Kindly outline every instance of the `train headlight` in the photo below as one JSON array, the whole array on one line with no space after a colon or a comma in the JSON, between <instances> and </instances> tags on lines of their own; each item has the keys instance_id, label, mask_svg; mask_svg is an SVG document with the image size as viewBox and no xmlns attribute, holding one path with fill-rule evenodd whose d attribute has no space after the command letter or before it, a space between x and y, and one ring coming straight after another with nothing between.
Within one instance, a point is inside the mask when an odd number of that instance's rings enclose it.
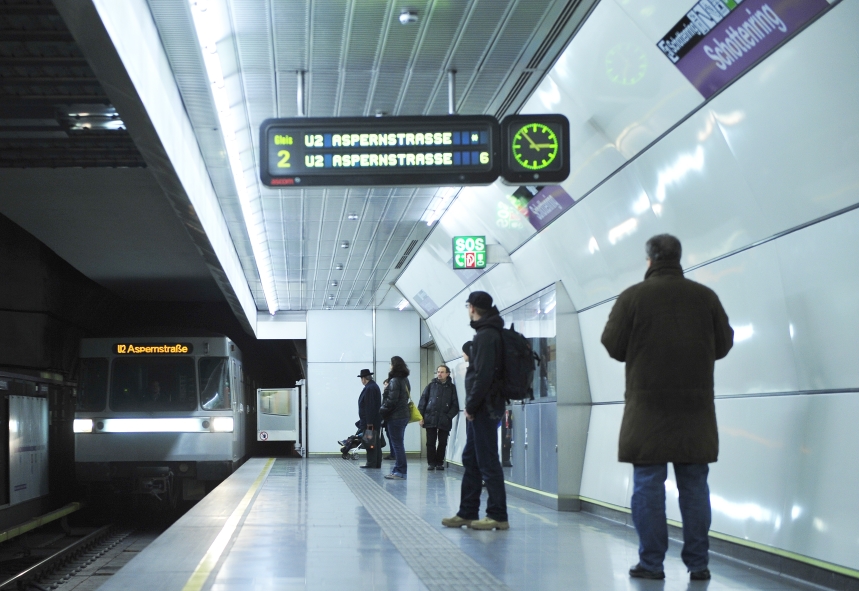
<instances>
[{"instance_id":1,"label":"train headlight","mask_svg":"<svg viewBox=\"0 0 859 591\"><path fill-rule=\"evenodd\" d=\"M73 425L73 433L92 433L93 429L93 419L75 419Z\"/></svg>"},{"instance_id":2,"label":"train headlight","mask_svg":"<svg viewBox=\"0 0 859 591\"><path fill-rule=\"evenodd\" d=\"M214 417L212 421L213 430L217 432L232 432L234 428L234 424L233 417Z\"/></svg>"}]
</instances>

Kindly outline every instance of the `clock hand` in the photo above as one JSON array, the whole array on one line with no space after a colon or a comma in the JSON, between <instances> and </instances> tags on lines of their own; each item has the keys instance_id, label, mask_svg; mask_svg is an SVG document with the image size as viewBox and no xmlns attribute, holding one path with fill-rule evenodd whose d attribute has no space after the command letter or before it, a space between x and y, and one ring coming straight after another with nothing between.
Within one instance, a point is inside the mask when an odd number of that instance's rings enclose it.
<instances>
[{"instance_id":1,"label":"clock hand","mask_svg":"<svg viewBox=\"0 0 859 591\"><path fill-rule=\"evenodd\" d=\"M527 132L523 131L522 132L523 136L527 139L530 144L532 148L539 150L539 148L535 142L528 136Z\"/></svg>"},{"instance_id":2,"label":"clock hand","mask_svg":"<svg viewBox=\"0 0 859 591\"><path fill-rule=\"evenodd\" d=\"M554 148L556 144L536 144L531 147L533 147L537 149L542 148Z\"/></svg>"}]
</instances>

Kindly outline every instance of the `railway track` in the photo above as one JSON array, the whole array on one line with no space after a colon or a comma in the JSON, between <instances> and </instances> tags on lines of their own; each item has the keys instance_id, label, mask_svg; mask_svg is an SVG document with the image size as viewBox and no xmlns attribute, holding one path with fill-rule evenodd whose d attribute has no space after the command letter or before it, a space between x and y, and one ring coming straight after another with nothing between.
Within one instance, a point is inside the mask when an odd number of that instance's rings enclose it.
<instances>
[{"instance_id":1,"label":"railway track","mask_svg":"<svg viewBox=\"0 0 859 591\"><path fill-rule=\"evenodd\" d=\"M42 591L57 589L61 591L88 591L96 589L159 535L161 531L139 531L131 528L107 525L80 536L59 536L19 557L13 556L0 563L0 590L15 589L19 590Z\"/></svg>"}]
</instances>

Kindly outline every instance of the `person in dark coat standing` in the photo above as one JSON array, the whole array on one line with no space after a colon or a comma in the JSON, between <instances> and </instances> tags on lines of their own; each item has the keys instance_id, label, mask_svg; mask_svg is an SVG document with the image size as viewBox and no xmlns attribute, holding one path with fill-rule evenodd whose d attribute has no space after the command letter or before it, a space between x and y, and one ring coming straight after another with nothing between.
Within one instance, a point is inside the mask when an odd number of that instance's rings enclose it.
<instances>
[{"instance_id":1,"label":"person in dark coat standing","mask_svg":"<svg viewBox=\"0 0 859 591\"><path fill-rule=\"evenodd\" d=\"M381 413L387 425L391 448L395 458L395 465L391 473L385 476L386 479L403 480L407 478L407 464L404 443L404 431L410 420L411 412L408 404L410 397L409 370L404 360L398 356L391 357L391 363L387 386L384 392L381 409Z\"/></svg>"},{"instance_id":2,"label":"person in dark coat standing","mask_svg":"<svg viewBox=\"0 0 859 591\"><path fill-rule=\"evenodd\" d=\"M381 416L380 412L381 402L381 392L379 387L372 378L373 374L369 369L361 369L359 376L364 387L358 399L359 421L355 424L363 433L370 427L376 432L376 445L371 449L366 449L366 463L360 467L377 469L381 468L382 458L381 448L379 444L381 440Z\"/></svg>"},{"instance_id":3,"label":"person in dark coat standing","mask_svg":"<svg viewBox=\"0 0 859 591\"><path fill-rule=\"evenodd\" d=\"M504 478L499 456L498 441L498 429L505 407L505 401L500 394L497 378L503 362L501 337L504 321L489 294L480 290L470 294L466 305L471 321L470 325L476 332L467 355L470 362L465 376L466 402L465 406L466 426L466 443L461 457L465 471L462 481L460 507L456 516L442 519L442 526L458 528L465 525L478 530L509 529ZM482 486L482 481L486 485L488 496L485 519L478 519Z\"/></svg>"},{"instance_id":4,"label":"person in dark coat standing","mask_svg":"<svg viewBox=\"0 0 859 591\"><path fill-rule=\"evenodd\" d=\"M665 508L665 485L668 461L673 463L683 524L684 545L681 556L693 580L709 580L708 557L708 533L711 521L711 509L707 480L709 465L718 459L718 438L714 398L714 363L725 357L733 345L733 331L718 297L711 289L685 278L680 264L681 244L676 237L664 234L652 237L646 244L648 267L644 280L621 293L612 309L601 340L611 357L626 364L625 406L619 437L619 461L634 464L634 488L631 505L633 520L640 540L639 561L628 573L635 578L664 579L663 563L668 544Z\"/></svg>"},{"instance_id":5,"label":"person in dark coat standing","mask_svg":"<svg viewBox=\"0 0 859 591\"><path fill-rule=\"evenodd\" d=\"M437 367L436 377L425 387L418 404L418 409L423 417L419 424L426 429L428 470L444 470L444 460L447 442L453 419L459 414L459 405L456 387L450 379L450 370L445 364Z\"/></svg>"}]
</instances>

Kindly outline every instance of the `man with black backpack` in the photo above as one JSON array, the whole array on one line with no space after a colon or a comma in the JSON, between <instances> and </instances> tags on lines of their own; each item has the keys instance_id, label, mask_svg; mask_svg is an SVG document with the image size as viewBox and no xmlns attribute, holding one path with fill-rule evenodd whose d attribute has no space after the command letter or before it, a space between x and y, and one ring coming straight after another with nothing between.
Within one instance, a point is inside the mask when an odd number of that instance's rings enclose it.
<instances>
[{"instance_id":1,"label":"man with black backpack","mask_svg":"<svg viewBox=\"0 0 859 591\"><path fill-rule=\"evenodd\" d=\"M477 332L472 341L465 381L466 395L465 413L466 419L466 443L462 456L465 473L462 480L460 509L456 515L442 520L443 526L459 528L464 525L479 530L509 530L504 477L499 457L497 430L505 408L505 403L500 376L503 371L504 351L502 337L504 322L489 293L477 291L470 294L466 304L472 328ZM486 485L488 496L485 519L479 519L479 513L482 482Z\"/></svg>"}]
</instances>

